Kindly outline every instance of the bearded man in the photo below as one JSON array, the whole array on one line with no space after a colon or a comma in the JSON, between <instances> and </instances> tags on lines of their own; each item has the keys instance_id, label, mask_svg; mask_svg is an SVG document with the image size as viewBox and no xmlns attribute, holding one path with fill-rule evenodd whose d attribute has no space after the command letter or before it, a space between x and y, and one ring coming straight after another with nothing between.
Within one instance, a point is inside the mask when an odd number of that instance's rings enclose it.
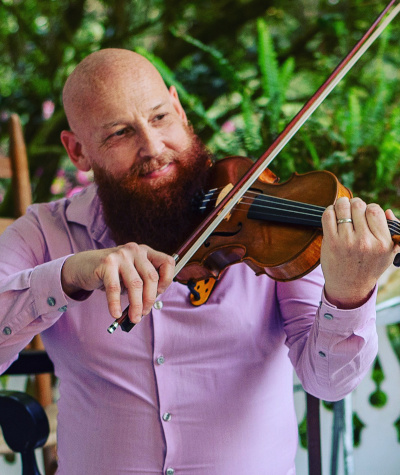
<instances>
[{"instance_id":1,"label":"bearded man","mask_svg":"<svg viewBox=\"0 0 400 475\"><path fill-rule=\"evenodd\" d=\"M174 261L171 254L182 244L199 219L192 206L206 185L212 159L198 137L193 133L174 87L167 88L156 69L143 57L128 50L106 49L87 56L66 81L62 100L71 130L61 132L61 141L78 170L94 170L95 183L71 198L35 205L0 237L0 315L3 331L0 337L0 362L4 371L34 335L40 332L60 382L58 433L59 475L139 474L196 475L294 475L297 432L292 389L293 365L306 391L326 400L339 400L353 390L368 370L376 355L375 300L377 279L390 264L397 250L391 239L386 220L395 218L391 212L355 199L341 198L323 214L322 266L299 280L284 283L273 281L265 275L257 277L245 263L228 268L203 305L193 306L186 286L173 281ZM106 327L129 305L129 320L136 325L132 331L107 334Z\"/></svg>"}]
</instances>

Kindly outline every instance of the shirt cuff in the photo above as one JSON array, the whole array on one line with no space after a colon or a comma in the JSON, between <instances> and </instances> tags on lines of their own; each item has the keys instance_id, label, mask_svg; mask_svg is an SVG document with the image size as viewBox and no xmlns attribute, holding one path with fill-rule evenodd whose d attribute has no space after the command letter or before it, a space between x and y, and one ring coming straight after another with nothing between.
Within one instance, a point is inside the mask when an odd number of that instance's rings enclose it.
<instances>
[{"instance_id":1,"label":"shirt cuff","mask_svg":"<svg viewBox=\"0 0 400 475\"><path fill-rule=\"evenodd\" d=\"M68 298L63 291L61 283L61 270L65 260L69 257L68 255L37 266L33 270L31 276L31 289L33 297L33 301L35 309L36 317L45 315L51 312L65 312L69 304L73 302L73 300Z\"/></svg>"},{"instance_id":2,"label":"shirt cuff","mask_svg":"<svg viewBox=\"0 0 400 475\"><path fill-rule=\"evenodd\" d=\"M319 329L324 331L333 332L336 334L348 335L352 333L361 336L365 327L373 318L374 322L376 318L376 306L377 286L375 286L374 290L369 299L362 306L352 309L339 309L328 301L323 291L318 313L319 321Z\"/></svg>"}]
</instances>

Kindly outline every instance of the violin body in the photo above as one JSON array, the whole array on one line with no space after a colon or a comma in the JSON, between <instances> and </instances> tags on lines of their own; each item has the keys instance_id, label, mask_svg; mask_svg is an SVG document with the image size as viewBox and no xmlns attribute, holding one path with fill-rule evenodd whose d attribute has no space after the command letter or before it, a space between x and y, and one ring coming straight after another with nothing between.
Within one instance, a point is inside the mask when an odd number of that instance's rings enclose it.
<instances>
[{"instance_id":1,"label":"violin body","mask_svg":"<svg viewBox=\"0 0 400 475\"><path fill-rule=\"evenodd\" d=\"M323 210L342 196L352 197L351 191L340 184L335 175L327 171L315 171L303 174L294 173L288 181L282 183L268 168L254 183L243 198L196 252L176 277L177 281L184 283L206 279L212 277L217 279L226 268L237 263L244 262L252 268L257 275L266 274L275 280L284 281L296 279L308 273L319 264L322 237L321 218ZM212 166L209 189L223 190L228 185L237 183L253 164L249 158L233 156L218 161ZM300 214L286 213L287 199L289 204L305 204L304 212L315 216L306 224L302 224L303 207ZM278 206L278 211L270 213ZM216 190L215 194L222 193Z\"/></svg>"}]
</instances>

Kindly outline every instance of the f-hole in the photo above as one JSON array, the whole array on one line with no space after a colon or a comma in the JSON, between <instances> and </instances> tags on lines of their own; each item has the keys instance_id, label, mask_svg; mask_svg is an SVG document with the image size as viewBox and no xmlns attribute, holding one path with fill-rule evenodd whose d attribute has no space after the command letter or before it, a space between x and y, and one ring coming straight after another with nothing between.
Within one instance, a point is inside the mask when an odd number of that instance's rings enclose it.
<instances>
[{"instance_id":1,"label":"f-hole","mask_svg":"<svg viewBox=\"0 0 400 475\"><path fill-rule=\"evenodd\" d=\"M231 237L236 235L241 231L243 226L241 222L239 222L237 226L239 228L235 231L227 232L217 232L219 231L214 232L210 235L208 239L214 236L227 237ZM207 240L203 243L205 247L209 247L211 243Z\"/></svg>"}]
</instances>

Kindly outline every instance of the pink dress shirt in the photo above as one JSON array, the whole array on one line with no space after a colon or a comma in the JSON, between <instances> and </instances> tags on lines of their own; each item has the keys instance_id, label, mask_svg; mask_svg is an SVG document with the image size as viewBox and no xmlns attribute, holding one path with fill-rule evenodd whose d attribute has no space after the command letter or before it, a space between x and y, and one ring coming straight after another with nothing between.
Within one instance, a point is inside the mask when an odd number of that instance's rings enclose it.
<instances>
[{"instance_id":1,"label":"pink dress shirt","mask_svg":"<svg viewBox=\"0 0 400 475\"><path fill-rule=\"evenodd\" d=\"M356 310L339 310L324 299L322 289L323 281L320 268L298 281L277 284L266 276L257 277L245 263L231 267L217 284L207 303L199 308L190 304L188 287L175 282L160 296L151 313L128 334L119 329L111 336L106 329L113 321L108 312L103 291L83 294L80 302L64 296L60 281L60 271L66 256L83 250L110 247L114 244L105 225L94 185L77 195L47 204L35 205L0 237L0 370L4 370L36 333L40 332L60 382L58 429L59 475L165 474L170 475L286 475L295 473L294 462L297 443L297 426L293 400L293 365L306 391L326 400L340 399L355 388L373 361L377 350L374 297Z\"/></svg>"}]
</instances>

